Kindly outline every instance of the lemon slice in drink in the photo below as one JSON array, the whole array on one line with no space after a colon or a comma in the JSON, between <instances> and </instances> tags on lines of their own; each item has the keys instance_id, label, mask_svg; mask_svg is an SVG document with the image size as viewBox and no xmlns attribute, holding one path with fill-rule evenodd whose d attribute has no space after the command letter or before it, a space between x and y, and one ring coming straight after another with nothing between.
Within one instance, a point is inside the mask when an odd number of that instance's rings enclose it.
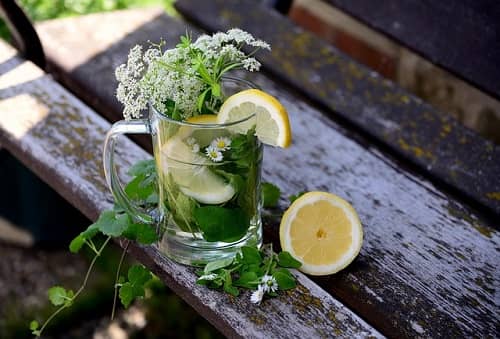
<instances>
[{"instance_id":1,"label":"lemon slice in drink","mask_svg":"<svg viewBox=\"0 0 500 339\"><path fill-rule=\"evenodd\" d=\"M171 138L162 146L163 166L167 173L170 173L174 182L183 193L193 198L199 202L207 204L221 204L231 199L235 193L234 187L228 183L221 177L213 173L208 166L215 165L209 159L192 150L192 147L185 142L184 138L192 136L187 130L181 131L184 125L175 136Z\"/></svg>"},{"instance_id":2,"label":"lemon slice in drink","mask_svg":"<svg viewBox=\"0 0 500 339\"><path fill-rule=\"evenodd\" d=\"M291 130L287 111L281 103L274 97L260 90L254 89L249 89L237 93L229 97L223 104L217 116L218 123L224 123L240 121L255 113L255 118L232 127L235 132L244 133L255 125L256 127L256 135L261 142L272 146L287 147L291 144Z\"/></svg>"},{"instance_id":3,"label":"lemon slice in drink","mask_svg":"<svg viewBox=\"0 0 500 339\"><path fill-rule=\"evenodd\" d=\"M291 255L302 263L300 270L310 275L324 275L336 273L351 263L360 251L363 239L363 229L355 210L347 201L335 195L324 192L309 192L294 201L284 214L280 226L280 240L283 251L288 251Z\"/></svg>"}]
</instances>

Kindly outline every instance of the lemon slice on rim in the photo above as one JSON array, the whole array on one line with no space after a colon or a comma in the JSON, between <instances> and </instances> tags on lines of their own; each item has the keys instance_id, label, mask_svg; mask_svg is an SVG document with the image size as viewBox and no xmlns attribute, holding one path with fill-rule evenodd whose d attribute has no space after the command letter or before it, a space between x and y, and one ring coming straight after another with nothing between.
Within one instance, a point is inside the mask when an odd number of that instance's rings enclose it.
<instances>
[{"instance_id":1,"label":"lemon slice on rim","mask_svg":"<svg viewBox=\"0 0 500 339\"><path fill-rule=\"evenodd\" d=\"M240 121L254 114L255 118L249 120L231 127L238 133L244 133L255 125L256 127L256 135L261 142L272 146L287 147L291 144L291 130L287 111L281 103L274 97L260 90L254 89L249 89L237 93L229 97L223 104L217 116L218 123L224 123Z\"/></svg>"},{"instance_id":2,"label":"lemon slice on rim","mask_svg":"<svg viewBox=\"0 0 500 339\"><path fill-rule=\"evenodd\" d=\"M335 195L324 192L309 192L294 201L284 214L280 226L280 241L283 250L288 252L303 264L299 269L305 273L313 275L324 275L336 273L351 263L360 251L363 239L363 230L357 214L353 207L345 200Z\"/></svg>"},{"instance_id":3,"label":"lemon slice on rim","mask_svg":"<svg viewBox=\"0 0 500 339\"><path fill-rule=\"evenodd\" d=\"M215 165L209 159L193 151L191 146L186 143L185 139L193 136L198 133L197 137L209 140L213 137L213 131L209 130L196 130L189 126L182 126L179 130L176 135L169 139L161 148L162 156L162 166L167 174L171 174L174 182L178 185L181 192L193 198L199 202L207 204L221 204L231 199L236 192L233 186L225 181L223 178L213 173L208 166ZM216 123L216 116L198 116L190 120L191 123L206 124ZM201 135L203 132L211 135Z\"/></svg>"}]
</instances>

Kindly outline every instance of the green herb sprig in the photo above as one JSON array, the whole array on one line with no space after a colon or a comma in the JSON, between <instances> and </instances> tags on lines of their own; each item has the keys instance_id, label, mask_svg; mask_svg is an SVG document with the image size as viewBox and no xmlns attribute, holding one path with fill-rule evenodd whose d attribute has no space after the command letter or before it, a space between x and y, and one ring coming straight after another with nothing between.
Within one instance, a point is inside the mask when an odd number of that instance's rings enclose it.
<instances>
[{"instance_id":1,"label":"green herb sprig","mask_svg":"<svg viewBox=\"0 0 500 339\"><path fill-rule=\"evenodd\" d=\"M222 289L227 293L236 297L240 294L239 288L254 290L251 297L251 301L255 303L260 303L265 295L273 297L278 295L277 292L294 288L296 284L295 278L291 273L288 268L299 268L302 264L293 258L288 252L284 251L277 254L272 251L272 244L264 245L261 250L254 247L243 246L240 251L234 258L224 259L212 262L206 265L203 271L197 271L199 277L197 283L213 289Z\"/></svg>"},{"instance_id":2,"label":"green herb sprig","mask_svg":"<svg viewBox=\"0 0 500 339\"><path fill-rule=\"evenodd\" d=\"M117 267L115 283L115 296L111 316L113 320L116 307L116 301L118 297L124 307L128 307L134 299L144 297L146 288L150 284L154 277L148 269L141 265L134 265L129 268L126 277L121 275L121 269L130 240L145 245L152 244L158 240L156 232L151 225L134 222L133 217L125 213L123 209L116 205L110 210L104 210L96 221L72 240L69 246L70 253L78 253L84 248L88 248L94 255L89 266L82 283L76 291L59 286L53 286L48 291L48 299L57 309L41 324L36 320L30 321L29 328L34 336L40 337L47 326L55 317L65 309L71 307L85 288L96 262L112 238L123 238L127 241ZM234 260L210 262L205 268L205 272L218 275L223 271L225 272L219 286L219 278L204 283L210 287L217 287L224 286L225 291L234 295L239 295L238 287L245 288L257 289L264 273L273 277L281 290L295 287L295 280L286 268L297 268L300 263L296 262L288 253L283 252L278 255L264 248L260 251L251 247L244 247ZM126 194L140 206L146 209L153 209L158 204L157 175L154 160L137 161L127 172L132 178L125 188ZM263 191L263 201L276 201L276 186L270 197L267 189ZM102 243L96 240L99 233L106 236ZM270 292L266 294L272 297L276 293ZM264 185L274 185L266 183Z\"/></svg>"}]
</instances>

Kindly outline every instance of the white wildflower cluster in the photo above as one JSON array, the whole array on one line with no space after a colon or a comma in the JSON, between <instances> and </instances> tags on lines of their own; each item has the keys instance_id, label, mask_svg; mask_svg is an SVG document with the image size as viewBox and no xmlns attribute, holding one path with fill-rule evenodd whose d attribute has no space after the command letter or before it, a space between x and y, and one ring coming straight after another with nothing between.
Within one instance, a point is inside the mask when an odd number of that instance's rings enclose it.
<instances>
[{"instance_id":1,"label":"white wildflower cluster","mask_svg":"<svg viewBox=\"0 0 500 339\"><path fill-rule=\"evenodd\" d=\"M140 87L139 82L145 67L142 58L142 46L135 46L130 50L127 63L119 66L115 71L115 75L118 82L117 92L116 94L117 98L124 106L123 114L126 119L139 118L141 110L145 108L147 103L147 99Z\"/></svg>"},{"instance_id":2,"label":"white wildflower cluster","mask_svg":"<svg viewBox=\"0 0 500 339\"><path fill-rule=\"evenodd\" d=\"M261 277L260 283L257 288L257 290L252 293L250 298L251 302L256 304L260 304L263 298L266 293L275 293L278 289L278 285L276 280L273 276L265 274L262 278Z\"/></svg>"},{"instance_id":3,"label":"white wildflower cluster","mask_svg":"<svg viewBox=\"0 0 500 339\"><path fill-rule=\"evenodd\" d=\"M223 152L229 150L230 148L231 143L231 139L230 139L226 137L219 137L214 139L206 149L206 155L214 162L219 162L223 160Z\"/></svg>"},{"instance_id":4,"label":"white wildflower cluster","mask_svg":"<svg viewBox=\"0 0 500 339\"><path fill-rule=\"evenodd\" d=\"M220 32L211 36L205 35L200 36L195 42L191 42L188 37L184 37L176 48L162 51L162 45L153 45L143 53L142 46L135 46L129 53L127 63L121 65L116 69L115 74L118 81L117 98L124 106L124 115L125 119L139 118L149 102L159 111L177 120L184 120L199 113L200 106L197 100L213 86L221 81L221 76L227 71L240 68L250 71L258 71L261 65L252 55L259 49L271 49L266 42L256 39L250 34L240 29L232 29L224 33ZM247 55L241 49L246 45L254 49ZM221 94L213 91L211 100ZM200 69L207 70L204 74Z\"/></svg>"}]
</instances>

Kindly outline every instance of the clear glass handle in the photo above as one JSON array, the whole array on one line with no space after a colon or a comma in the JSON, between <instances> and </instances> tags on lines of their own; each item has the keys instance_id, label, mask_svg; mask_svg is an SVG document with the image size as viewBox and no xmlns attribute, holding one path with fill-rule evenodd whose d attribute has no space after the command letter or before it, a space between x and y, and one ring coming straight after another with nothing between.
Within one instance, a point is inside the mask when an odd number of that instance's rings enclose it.
<instances>
[{"instance_id":1,"label":"clear glass handle","mask_svg":"<svg viewBox=\"0 0 500 339\"><path fill-rule=\"evenodd\" d=\"M150 134L151 129L150 128L149 120L145 119L126 121L125 120L119 121L113 124L107 135L105 140L103 157L104 171L107 183L112 193L117 204L123 208L129 215L133 216L137 221L150 224L154 223L154 217L150 215L145 211L134 204L127 196L119 179L114 161L114 155L115 145L118 137L123 134Z\"/></svg>"}]
</instances>

